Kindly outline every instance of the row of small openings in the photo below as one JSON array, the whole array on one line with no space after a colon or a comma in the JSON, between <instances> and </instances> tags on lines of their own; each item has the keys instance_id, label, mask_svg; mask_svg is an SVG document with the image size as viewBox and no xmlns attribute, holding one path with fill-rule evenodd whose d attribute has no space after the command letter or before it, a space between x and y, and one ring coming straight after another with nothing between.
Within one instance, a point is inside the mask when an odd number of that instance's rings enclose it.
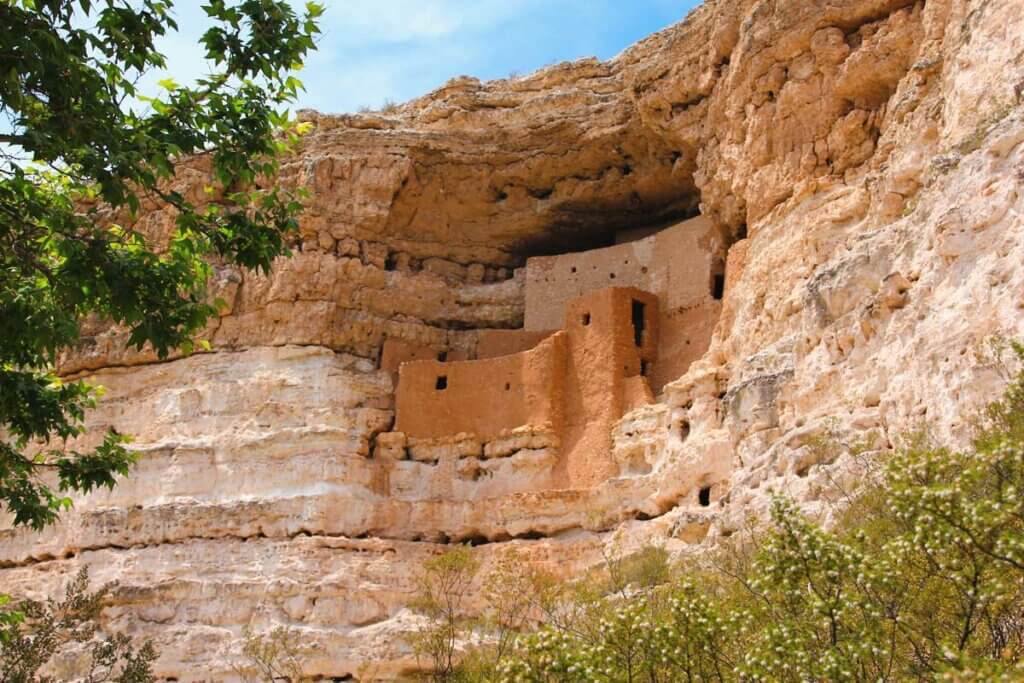
<instances>
[{"instance_id":1,"label":"row of small openings","mask_svg":"<svg viewBox=\"0 0 1024 683\"><path fill-rule=\"evenodd\" d=\"M646 274L650 271L647 266L641 266L641 273ZM573 274L576 274L578 272L578 268L576 266L572 266L569 271ZM609 275L609 279L616 279L616 275L613 271ZM625 261L625 265L629 265L629 260ZM594 265L592 269L596 270L598 266Z\"/></svg>"},{"instance_id":2,"label":"row of small openings","mask_svg":"<svg viewBox=\"0 0 1024 683\"><path fill-rule=\"evenodd\" d=\"M435 390L439 391L443 391L448 389L449 384L448 375L439 375L436 379L435 386ZM504 388L505 391L511 391L511 383L506 381Z\"/></svg>"},{"instance_id":3,"label":"row of small openings","mask_svg":"<svg viewBox=\"0 0 1024 683\"><path fill-rule=\"evenodd\" d=\"M713 299L721 301L724 297L726 280L725 271L725 264L720 260L715 263L712 273L711 292ZM609 278L613 280L617 278L615 273L610 273ZM574 265L570 271L575 274L578 270ZM646 266L640 270L645 274L649 271Z\"/></svg>"}]
</instances>

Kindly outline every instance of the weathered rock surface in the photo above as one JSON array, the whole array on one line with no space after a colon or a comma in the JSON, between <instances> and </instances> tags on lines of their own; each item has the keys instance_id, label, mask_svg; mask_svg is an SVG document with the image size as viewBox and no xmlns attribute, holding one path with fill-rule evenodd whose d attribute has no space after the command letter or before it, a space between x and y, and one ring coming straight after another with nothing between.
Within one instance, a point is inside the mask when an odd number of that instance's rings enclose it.
<instances>
[{"instance_id":1,"label":"weathered rock surface","mask_svg":"<svg viewBox=\"0 0 1024 683\"><path fill-rule=\"evenodd\" d=\"M963 442L969 412L1001 389L998 369L977 359L988 338L1024 336L1024 18L1019 0L711 0L682 23L650 37L608 63L586 60L491 84L463 78L389 113L336 116L305 114L316 126L284 174L314 191L298 251L267 276L223 270L215 285L230 307L207 333L214 351L158 364L150 354L123 350L123 336L97 323L89 346L68 355L62 370L109 388L91 423L132 433L143 456L135 475L113 491L81 499L62 525L40 534L0 531L0 574L4 591L40 596L86 563L97 579L122 582L104 624L158 640L160 675L182 681L231 680L243 626L285 623L300 628L309 647L309 676L393 678L416 667L402 636L419 623L408 607L420 562L452 541L474 541L486 562L512 546L534 561L568 573L593 563L613 537L627 549L654 539L680 551L708 546L766 506L769 490L785 490L811 511L827 515L835 487L856 476L848 455L823 462L814 437L829 432L843 444L888 448L925 420L949 444ZM551 488L557 456L541 435L522 435L499 448L481 443L419 444L416 457L397 459L410 445L376 440L394 420L392 374L378 366L382 343L389 339L473 354L479 330L523 326L523 276L513 274L528 256L607 246L614 232L688 217L700 209L731 242L722 314L710 350L651 404L626 415L613 434L619 474L588 490ZM157 211L147 219L159 227L168 219Z\"/></svg>"}]
</instances>

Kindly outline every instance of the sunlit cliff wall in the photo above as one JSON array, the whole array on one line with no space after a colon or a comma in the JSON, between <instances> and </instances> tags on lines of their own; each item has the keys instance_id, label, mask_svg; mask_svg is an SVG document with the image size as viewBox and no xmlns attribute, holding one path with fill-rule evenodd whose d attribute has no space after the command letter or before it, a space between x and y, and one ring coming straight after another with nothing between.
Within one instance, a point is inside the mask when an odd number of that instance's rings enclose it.
<instances>
[{"instance_id":1,"label":"sunlit cliff wall","mask_svg":"<svg viewBox=\"0 0 1024 683\"><path fill-rule=\"evenodd\" d=\"M132 477L113 490L80 499L61 525L40 534L0 531L0 584L5 592L41 596L88 564L96 581L120 580L115 601L104 610L104 627L157 639L160 675L180 681L231 680L244 625L289 624L302 630L310 677L392 678L417 667L403 638L420 619L408 608L421 562L455 540L472 540L484 565L510 549L555 572L573 573L597 562L608 545L623 552L652 540L680 553L709 547L767 504L769 490L785 490L810 512L827 516L834 483L851 479L848 456L822 463L809 443L821 433L887 450L925 420L946 443L963 442L968 411L997 393L1001 376L977 354L991 336L1024 337L1024 22L1020 0L716 0L608 62L585 60L490 84L463 77L390 113L332 116L306 113L315 128L285 167L282 181L306 184L313 192L298 250L267 277L221 267L215 287L230 307L207 332L213 351L159 363L149 353L124 350L124 335L96 322L85 347L67 355L62 370L108 387L90 424L133 434L142 459ZM525 259L609 246L622 230L669 224L699 213L709 220L726 254L724 296L709 350L665 386L656 403L628 412L612 429L612 459L598 481L572 488L550 478L561 457L545 433L520 432L490 447L490 458L461 457L481 444L455 442L396 460L378 436L394 429L394 373L380 359L388 340L473 358L487 331L523 327ZM155 208L146 218L147 230L166 230L171 217ZM202 192L203 168L182 177L182 190Z\"/></svg>"}]
</instances>

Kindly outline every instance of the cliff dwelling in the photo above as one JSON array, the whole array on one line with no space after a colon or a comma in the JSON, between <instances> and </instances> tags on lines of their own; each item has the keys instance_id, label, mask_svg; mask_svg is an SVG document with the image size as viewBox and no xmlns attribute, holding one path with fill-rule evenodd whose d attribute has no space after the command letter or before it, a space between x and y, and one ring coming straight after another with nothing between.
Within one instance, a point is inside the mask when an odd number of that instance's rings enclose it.
<instances>
[{"instance_id":1,"label":"cliff dwelling","mask_svg":"<svg viewBox=\"0 0 1024 683\"><path fill-rule=\"evenodd\" d=\"M685 373L691 361L704 355L720 313L724 288L723 249L709 220L700 216L657 231L625 231L617 233L614 246L558 255L531 257L516 276L524 279L524 328L513 330L482 330L477 333L475 352L469 353L388 340L383 344L382 365L396 380L395 430L378 438L392 452L412 445L418 451L459 440L480 445L462 454L484 456L490 444L524 432L559 455L550 483L552 487L587 488L623 473L612 456L615 423L633 409L652 404L667 382Z\"/></svg>"}]
</instances>

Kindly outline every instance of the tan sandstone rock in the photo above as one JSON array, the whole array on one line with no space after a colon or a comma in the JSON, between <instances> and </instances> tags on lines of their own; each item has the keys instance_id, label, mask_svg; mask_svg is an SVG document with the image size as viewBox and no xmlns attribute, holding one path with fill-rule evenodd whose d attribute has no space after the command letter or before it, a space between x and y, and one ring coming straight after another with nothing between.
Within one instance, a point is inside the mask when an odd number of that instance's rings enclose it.
<instances>
[{"instance_id":1,"label":"tan sandstone rock","mask_svg":"<svg viewBox=\"0 0 1024 683\"><path fill-rule=\"evenodd\" d=\"M472 541L485 564L512 547L530 562L568 575L597 563L610 543L624 552L651 541L683 553L709 547L767 506L770 490L782 490L828 521L837 485L854 484L857 468L845 451L825 458L811 446L818 435L886 450L926 419L943 442L963 443L969 412L998 393L1002 379L977 354L992 336L1024 338L1024 25L1019 0L709 0L682 22L648 38L607 63L584 59L492 84L464 78L387 113L335 116L304 112L315 128L284 167L283 182L306 184L313 192L297 252L266 277L221 267L213 287L229 306L207 332L213 351L158 363L151 353L124 350L124 333L92 320L84 347L65 355L62 372L107 386L107 397L89 417L94 434L109 425L135 435L141 464L117 489L81 498L62 524L39 534L0 530L2 590L39 597L88 564L96 580L122 582L102 625L157 640L159 676L185 681L231 681L244 626L290 625L303 630L309 677L395 680L418 666L404 637L423 623L409 608L419 565L452 542ZM526 258L609 246L620 231L652 231L700 211L728 251L716 323L694 315L693 324L715 325L708 350L690 359L682 336L665 341L684 362L652 402L640 400L612 427L599 478L583 487L565 488L562 443L541 428L422 441L394 431L396 358L484 358L534 347L545 335L501 336L525 324ZM145 223L156 238L170 229L167 214L152 206ZM203 184L199 163L179 182L195 189Z\"/></svg>"}]
</instances>

